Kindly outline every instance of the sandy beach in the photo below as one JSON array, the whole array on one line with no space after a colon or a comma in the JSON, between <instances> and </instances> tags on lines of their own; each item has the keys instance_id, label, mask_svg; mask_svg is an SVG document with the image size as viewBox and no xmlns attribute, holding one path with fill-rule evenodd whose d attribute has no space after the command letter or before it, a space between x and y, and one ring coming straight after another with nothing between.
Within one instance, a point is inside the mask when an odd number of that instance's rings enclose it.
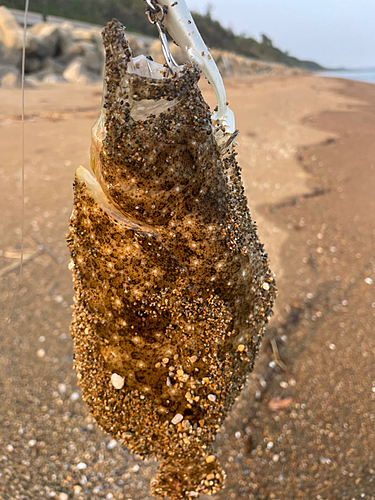
<instances>
[{"instance_id":1,"label":"sandy beach","mask_svg":"<svg viewBox=\"0 0 375 500\"><path fill-rule=\"evenodd\" d=\"M301 75L297 76L239 78L226 81L228 99L239 130L238 153L251 212L276 274L279 291L276 309L251 378L221 430L215 446L227 474L227 488L213 497L219 500L316 500L375 500L375 492L375 136L375 85L344 80ZM117 500L152 500L148 483L158 467L154 461L143 462L101 431L89 415L76 383L69 329L73 291L65 236L72 205L72 182L77 165L89 166L90 131L99 111L102 86L78 86L63 84L26 90L25 155L25 264L17 298L13 301L18 279L18 261L21 244L21 91L0 89L0 187L0 279L1 329L12 309L11 320L0 336L0 499ZM209 103L214 106L213 90L203 81L201 87Z\"/></svg>"}]
</instances>

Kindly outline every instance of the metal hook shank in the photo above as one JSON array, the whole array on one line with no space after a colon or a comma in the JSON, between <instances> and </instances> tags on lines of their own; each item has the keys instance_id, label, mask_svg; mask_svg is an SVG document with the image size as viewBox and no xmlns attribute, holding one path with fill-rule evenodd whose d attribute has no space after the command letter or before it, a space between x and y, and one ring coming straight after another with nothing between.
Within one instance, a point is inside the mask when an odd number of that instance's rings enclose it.
<instances>
[{"instance_id":1,"label":"metal hook shank","mask_svg":"<svg viewBox=\"0 0 375 500\"><path fill-rule=\"evenodd\" d=\"M233 133L235 129L235 121L233 112L227 107L226 100L226 94L222 78L214 60L208 50L187 7L185 0L157 0L157 4L168 9L163 21L163 25L191 62L195 63L201 70L214 89L217 101L217 109L212 118L222 122L228 133Z\"/></svg>"}]
</instances>

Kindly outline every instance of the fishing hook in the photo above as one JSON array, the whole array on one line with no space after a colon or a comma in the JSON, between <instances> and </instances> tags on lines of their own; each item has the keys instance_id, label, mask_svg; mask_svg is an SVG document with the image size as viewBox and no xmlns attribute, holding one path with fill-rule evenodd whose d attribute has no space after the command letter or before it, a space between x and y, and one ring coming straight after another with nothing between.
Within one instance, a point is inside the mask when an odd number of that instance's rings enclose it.
<instances>
[{"instance_id":1,"label":"fishing hook","mask_svg":"<svg viewBox=\"0 0 375 500\"><path fill-rule=\"evenodd\" d=\"M150 23L154 24L157 27L164 57L169 71L172 75L175 74L175 67L178 66L173 57L170 51L168 41L164 30L163 23L167 10L167 6L161 7L156 3L151 0L145 0L147 5L146 14Z\"/></svg>"}]
</instances>

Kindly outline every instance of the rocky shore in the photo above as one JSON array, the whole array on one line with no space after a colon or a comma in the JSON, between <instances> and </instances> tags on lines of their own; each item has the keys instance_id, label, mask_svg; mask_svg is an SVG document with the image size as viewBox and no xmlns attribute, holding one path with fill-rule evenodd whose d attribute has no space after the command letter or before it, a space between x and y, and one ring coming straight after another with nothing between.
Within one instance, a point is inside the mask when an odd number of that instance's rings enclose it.
<instances>
[{"instance_id":1,"label":"rocky shore","mask_svg":"<svg viewBox=\"0 0 375 500\"><path fill-rule=\"evenodd\" d=\"M104 58L100 28L90 25L78 27L71 22L57 23L55 19L48 22L35 23L27 29L26 42L25 81L30 85L36 85L40 83L60 83L67 82L74 83L91 84L101 80ZM23 40L23 30L13 12L1 5L0 10L0 86L10 88L20 84ZM279 75L300 74L301 70L267 62L249 59L233 53L213 49L212 53L222 73L225 77L256 74ZM132 34L127 34L128 38L133 51L134 55L147 54L160 63L164 62L159 40ZM178 63L184 63L185 59L180 49L176 45L171 44L171 51Z\"/></svg>"}]
</instances>

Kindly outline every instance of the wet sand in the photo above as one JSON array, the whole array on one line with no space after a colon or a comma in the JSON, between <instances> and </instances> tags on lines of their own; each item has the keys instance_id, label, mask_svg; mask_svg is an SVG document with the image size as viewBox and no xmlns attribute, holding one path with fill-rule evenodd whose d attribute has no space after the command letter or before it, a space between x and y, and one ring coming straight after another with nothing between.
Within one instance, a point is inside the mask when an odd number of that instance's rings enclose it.
<instances>
[{"instance_id":1,"label":"wet sand","mask_svg":"<svg viewBox=\"0 0 375 500\"><path fill-rule=\"evenodd\" d=\"M278 280L279 294L276 309L252 377L218 436L216 447L228 475L226 488L212 499L325 499L375 499L375 319L375 85L307 76L282 77L227 80L228 97L240 130L238 151L250 207ZM71 207L73 174L79 163L88 166L89 133L99 108L101 88L66 85L27 91L26 100L25 266L11 321L0 337L0 393L3 401L0 416L0 499L114 499L151 500L148 482L157 469L153 460L145 463L105 435L91 420L76 384L69 328L73 292L65 239ZM20 169L20 92L15 90L0 90L1 163L0 232L1 322L2 326L12 304L18 274L12 269L20 249L21 210ZM202 89L213 104L212 90L203 82Z\"/></svg>"}]
</instances>

